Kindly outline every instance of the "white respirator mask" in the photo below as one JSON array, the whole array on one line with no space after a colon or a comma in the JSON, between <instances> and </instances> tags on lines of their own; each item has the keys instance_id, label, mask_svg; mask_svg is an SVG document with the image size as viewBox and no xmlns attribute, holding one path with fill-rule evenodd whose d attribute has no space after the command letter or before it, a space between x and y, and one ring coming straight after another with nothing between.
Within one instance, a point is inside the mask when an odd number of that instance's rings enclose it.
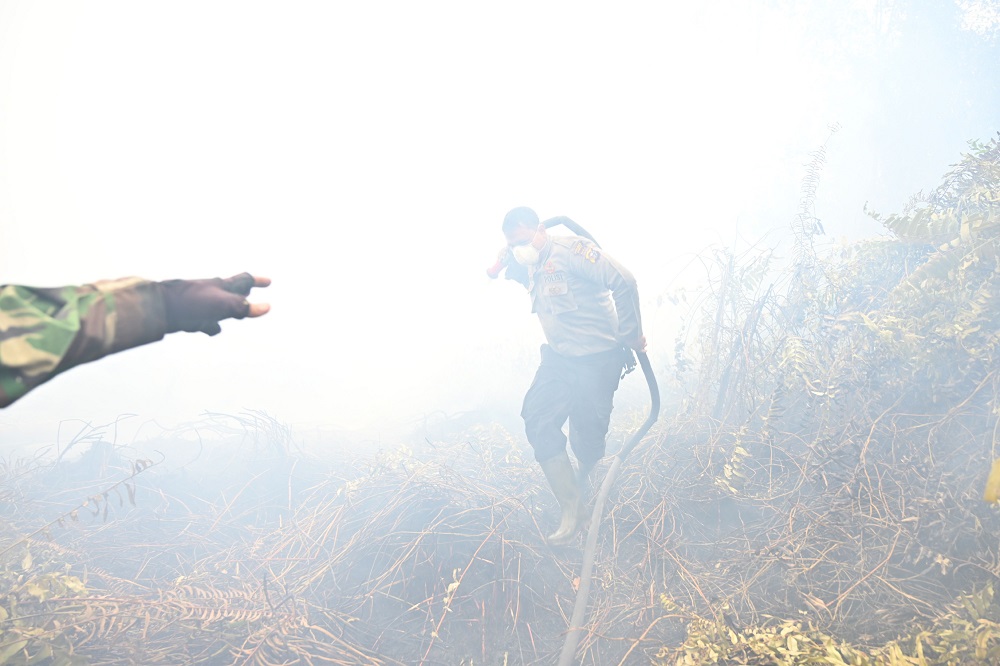
<instances>
[{"instance_id":1,"label":"white respirator mask","mask_svg":"<svg viewBox=\"0 0 1000 666\"><path fill-rule=\"evenodd\" d=\"M526 266L533 266L539 263L540 259L540 255L539 250L529 243L524 245L518 245L511 248L515 260L520 264Z\"/></svg>"}]
</instances>

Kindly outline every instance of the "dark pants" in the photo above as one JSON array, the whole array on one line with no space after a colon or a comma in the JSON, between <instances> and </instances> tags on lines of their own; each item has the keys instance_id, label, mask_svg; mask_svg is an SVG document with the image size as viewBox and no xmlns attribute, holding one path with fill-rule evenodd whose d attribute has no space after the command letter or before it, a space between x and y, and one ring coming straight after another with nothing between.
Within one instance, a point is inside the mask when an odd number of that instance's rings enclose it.
<instances>
[{"instance_id":1,"label":"dark pants","mask_svg":"<svg viewBox=\"0 0 1000 666\"><path fill-rule=\"evenodd\" d=\"M547 344L541 346L541 362L533 381L525 396L521 413L524 420L527 438L534 450L536 461L543 462L565 451L567 438L562 429L564 424L569 419L569 442L579 462L585 466L591 465L605 455L606 438L613 406L613 395L618 387L625 360L624 350L618 349L580 357L568 357L558 354Z\"/></svg>"}]
</instances>

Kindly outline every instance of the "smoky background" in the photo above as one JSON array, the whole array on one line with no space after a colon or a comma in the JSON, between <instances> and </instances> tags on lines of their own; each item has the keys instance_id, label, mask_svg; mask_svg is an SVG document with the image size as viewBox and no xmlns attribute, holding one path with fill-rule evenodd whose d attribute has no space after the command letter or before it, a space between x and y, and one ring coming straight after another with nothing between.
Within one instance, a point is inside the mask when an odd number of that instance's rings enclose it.
<instances>
[{"instance_id":1,"label":"smoky background","mask_svg":"<svg viewBox=\"0 0 1000 666\"><path fill-rule=\"evenodd\" d=\"M638 278L649 351L664 399L660 419L622 467L604 507L583 663L610 664L773 642L779 654L814 648L826 658L856 649L945 656L1000 649L993 600L998 513L980 499L996 434L995 322L996 236L992 219L941 217L957 253L923 242L928 229L905 214L884 229L868 212L898 213L962 158L967 178L926 205L988 211L976 187L995 187L995 144L997 126L999 8L995 2L759 2L600 5L514 2L492 7L458 3L0 2L0 283L60 285L135 274L157 279L255 272L275 280L253 298L274 306L258 321L226 322L218 338L185 334L73 369L0 412L0 513L4 521L0 586L0 659L142 663L551 663L567 632L568 607L581 597L581 549L545 545L558 509L520 429L519 403L535 369L541 332L521 287L484 275L501 245L500 219L514 205L575 219ZM615 452L645 417L649 394L636 372L618 391L608 450ZM946 262L957 258L968 281L953 280ZM914 274L926 280L920 292L905 283ZM916 643L891 642L912 628Z\"/></svg>"},{"instance_id":2,"label":"smoky background","mask_svg":"<svg viewBox=\"0 0 1000 666\"><path fill-rule=\"evenodd\" d=\"M811 154L825 144L826 157L814 204L830 245L883 233L863 210L897 211L914 192L932 186L972 139L988 138L997 128L996 20L990 3L853 2L849 3L717 2L671 7L646 2L613 9L557 3L511 3L491 8L444 2L425 4L237 3L7 2L0 6L0 281L55 286L135 274L153 279L223 276L247 270L275 279L256 299L272 302L273 312L259 321L228 322L219 338L184 334L70 371L0 413L5 444L20 446L51 440L60 422L122 423L122 428L178 428L208 413L259 411L290 425L309 444L336 449L329 441L382 441L418 430L430 420L481 412L513 423L535 366L541 334L520 287L483 276L503 242L498 223L510 207L529 204L543 217L568 214L638 277L650 350L658 372L667 375L687 302L705 276L703 254L719 247L738 252L764 244L784 254Z\"/></svg>"}]
</instances>

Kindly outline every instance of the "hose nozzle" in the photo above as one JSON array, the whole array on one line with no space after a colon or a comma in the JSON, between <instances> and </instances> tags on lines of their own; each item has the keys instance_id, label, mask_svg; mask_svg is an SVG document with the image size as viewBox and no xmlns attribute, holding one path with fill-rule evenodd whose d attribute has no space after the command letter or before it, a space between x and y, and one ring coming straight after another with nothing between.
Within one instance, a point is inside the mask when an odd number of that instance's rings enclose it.
<instances>
[{"instance_id":1,"label":"hose nozzle","mask_svg":"<svg viewBox=\"0 0 1000 666\"><path fill-rule=\"evenodd\" d=\"M486 272L490 279L494 279L498 278L502 270L508 265L510 256L509 248L505 246L505 247L501 249L497 257L495 264L487 269Z\"/></svg>"}]
</instances>

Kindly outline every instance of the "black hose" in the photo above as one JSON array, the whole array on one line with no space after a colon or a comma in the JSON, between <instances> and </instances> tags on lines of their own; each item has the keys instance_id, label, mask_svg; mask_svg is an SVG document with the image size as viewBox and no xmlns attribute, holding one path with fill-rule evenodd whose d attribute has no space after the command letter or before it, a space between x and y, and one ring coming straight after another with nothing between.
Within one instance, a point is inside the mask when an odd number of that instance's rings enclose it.
<instances>
[{"instance_id":1,"label":"black hose","mask_svg":"<svg viewBox=\"0 0 1000 666\"><path fill-rule=\"evenodd\" d=\"M579 236L586 238L595 244L600 249L600 245L593 236L580 225L570 218L565 216L558 216L544 220L542 224L548 229L555 226L562 225L566 227Z\"/></svg>"},{"instance_id":2,"label":"black hose","mask_svg":"<svg viewBox=\"0 0 1000 666\"><path fill-rule=\"evenodd\" d=\"M637 352L638 363L641 367L650 391L651 404L648 418L616 455L603 481L596 500L585 545L579 586L568 632L558 662L558 666L571 666L576 655L576 651L583 633L588 601L598 534L603 512L603 506L625 458L631 452L657 419L660 406L659 389L647 355L643 352Z\"/></svg>"}]
</instances>

